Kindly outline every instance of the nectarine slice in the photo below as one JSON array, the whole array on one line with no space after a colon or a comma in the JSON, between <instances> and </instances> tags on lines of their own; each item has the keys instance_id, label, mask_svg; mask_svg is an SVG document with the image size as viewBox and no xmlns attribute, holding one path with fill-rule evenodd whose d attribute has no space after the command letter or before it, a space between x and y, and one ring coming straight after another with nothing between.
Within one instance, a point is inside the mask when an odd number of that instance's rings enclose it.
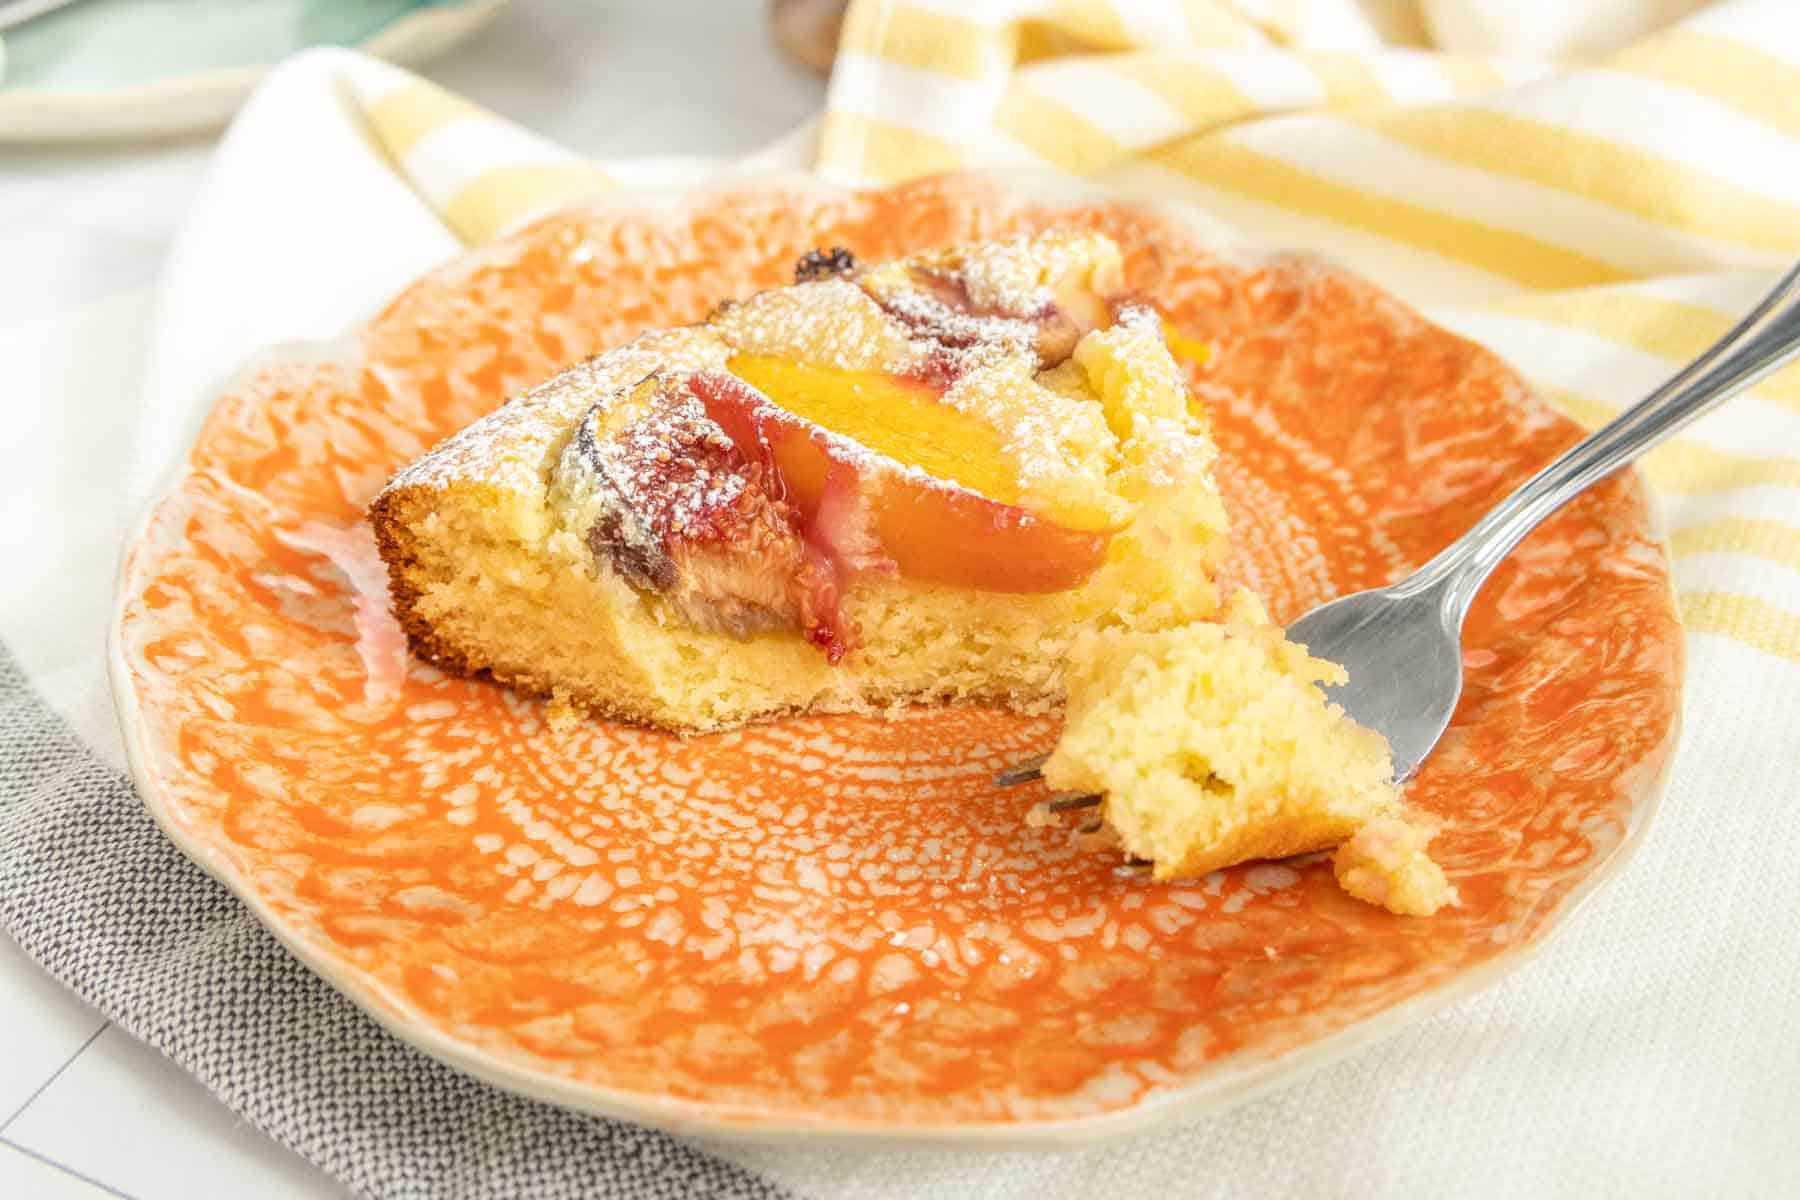
<instances>
[{"instance_id":1,"label":"nectarine slice","mask_svg":"<svg viewBox=\"0 0 1800 1200\"><path fill-rule=\"evenodd\" d=\"M1078 588L1104 563L1110 533L1074 530L1013 504L978 493L959 480L910 471L883 448L919 447L893 415L938 410L973 420L936 402L928 387L877 375L897 388L919 386L925 396L903 396L886 417L867 415L847 421L853 428L875 430L861 446L807 418L779 403L735 375L714 371L693 375L689 386L747 459L770 466L811 536L825 542L835 558L854 569L889 564L898 575L911 580L1003 593L1044 593ZM843 402L816 390L793 406L836 418L843 414ZM772 387L794 377L819 390L830 385L781 371L762 370L761 378ZM971 462L965 451L950 456L968 467L965 478L990 468ZM940 434L955 421L935 415L923 419ZM862 391L869 409L882 408L873 391ZM943 446L930 446L920 457L943 456Z\"/></svg>"},{"instance_id":2,"label":"nectarine slice","mask_svg":"<svg viewBox=\"0 0 1800 1200\"><path fill-rule=\"evenodd\" d=\"M934 478L952 481L984 497L1009 504L1017 503L1020 491L1015 470L998 434L990 425L942 402L940 389L927 382L876 371L851 371L818 366L766 355L738 354L731 357L726 368L784 410L905 465L916 467Z\"/></svg>"}]
</instances>

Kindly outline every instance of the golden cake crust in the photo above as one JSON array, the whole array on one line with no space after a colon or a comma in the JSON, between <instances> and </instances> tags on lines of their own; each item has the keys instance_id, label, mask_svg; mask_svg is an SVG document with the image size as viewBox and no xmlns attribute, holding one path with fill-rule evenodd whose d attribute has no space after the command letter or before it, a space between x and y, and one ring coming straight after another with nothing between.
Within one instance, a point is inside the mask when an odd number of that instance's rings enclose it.
<instances>
[{"instance_id":1,"label":"golden cake crust","mask_svg":"<svg viewBox=\"0 0 1800 1200\"><path fill-rule=\"evenodd\" d=\"M856 276L803 263L802 283L721 306L706 324L654 332L570 368L459 432L399 473L370 506L399 621L417 653L450 671L479 674L598 713L692 732L789 711L873 711L910 699L989 700L1041 712L1061 699L1060 652L1078 629L1108 623L1155 626L1212 615L1218 600L1210 577L1225 548L1225 516L1211 477L1212 445L1150 312L1117 293L1118 252L1104 236L1054 231L902 259Z\"/></svg>"}]
</instances>

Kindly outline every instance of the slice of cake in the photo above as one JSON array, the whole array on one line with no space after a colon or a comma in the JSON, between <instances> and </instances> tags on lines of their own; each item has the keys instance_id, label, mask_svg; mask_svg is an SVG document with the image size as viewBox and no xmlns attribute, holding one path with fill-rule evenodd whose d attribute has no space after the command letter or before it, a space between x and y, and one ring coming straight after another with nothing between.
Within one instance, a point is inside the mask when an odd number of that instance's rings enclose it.
<instances>
[{"instance_id":1,"label":"slice of cake","mask_svg":"<svg viewBox=\"0 0 1800 1200\"><path fill-rule=\"evenodd\" d=\"M1063 654L1079 633L1104 627L1149 631L1216 615L1220 603L1211 576L1225 548L1225 515L1210 473L1215 448L1164 342L1159 316L1122 291L1118 249L1099 234L1053 231L926 254L863 270L843 251L807 256L794 285L724 305L701 325L655 332L570 368L455 435L394 477L370 508L398 617L417 654L455 672L478 673L588 711L684 731L712 730L779 712L872 710L905 701L983 699L1034 712L1063 698Z\"/></svg>"},{"instance_id":2,"label":"slice of cake","mask_svg":"<svg viewBox=\"0 0 1800 1200\"><path fill-rule=\"evenodd\" d=\"M1428 914L1457 899L1454 889L1424 851L1430 832L1406 815L1383 737L1351 721L1318 685L1343 681L1344 671L1287 640L1249 593L1237 593L1223 622L1203 622L1157 631L1110 631L1084 637L1072 648L1067 674L1068 712L1065 731L1042 771L1051 787L1100 797L1099 826L1129 856L1150 862L1157 880L1187 879L1248 860L1280 858L1336 847L1338 881L1352 894L1402 913Z\"/></svg>"}]
</instances>

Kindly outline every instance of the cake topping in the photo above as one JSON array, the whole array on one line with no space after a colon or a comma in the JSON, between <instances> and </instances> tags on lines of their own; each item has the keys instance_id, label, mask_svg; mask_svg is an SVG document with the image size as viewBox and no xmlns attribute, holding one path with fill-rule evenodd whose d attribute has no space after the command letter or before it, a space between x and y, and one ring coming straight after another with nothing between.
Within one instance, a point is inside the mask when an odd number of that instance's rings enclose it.
<instances>
[{"instance_id":1,"label":"cake topping","mask_svg":"<svg viewBox=\"0 0 1800 1200\"><path fill-rule=\"evenodd\" d=\"M797 262L795 270L795 284L803 284L836 276L850 276L857 270L854 255L844 247L835 246L826 251L810 250Z\"/></svg>"},{"instance_id":2,"label":"cake topping","mask_svg":"<svg viewBox=\"0 0 1800 1200\"><path fill-rule=\"evenodd\" d=\"M918 582L1014 593L1053 592L1080 586L1105 564L1112 535L1133 520L1143 492L1135 469L1113 477L1153 440L1174 459L1198 453L1187 433L1179 376L1151 326L1098 357L1081 358L1083 340L1141 319L1122 300L1117 250L1098 234L1052 231L862 268L842 247L807 254L796 269L799 283L722 305L684 337L720 357L701 363L692 352L657 369L653 379L599 402L569 443L552 484L552 503L599 563L642 592L667 600L694 625L744 635L781 628L802 632L837 659L855 642L836 599L859 573L893 574ZM1154 430L1114 428L1115 408L1141 406L1134 361L1161 356L1144 366L1172 420ZM1174 400L1160 396L1165 376L1177 380Z\"/></svg>"},{"instance_id":3,"label":"cake topping","mask_svg":"<svg viewBox=\"0 0 1800 1200\"><path fill-rule=\"evenodd\" d=\"M1055 230L1039 235L1013 237L975 245L955 247L867 270L858 279L865 290L919 336L956 348L1018 341L1035 347L1041 367L1052 367L1066 359L1084 332L1110 324L1112 301L1123 292L1122 267L1116 247L1101 235L1072 230Z\"/></svg>"},{"instance_id":4,"label":"cake topping","mask_svg":"<svg viewBox=\"0 0 1800 1200\"><path fill-rule=\"evenodd\" d=\"M573 449L591 473L602 499L585 537L591 552L634 586L666 598L693 624L743 637L765 630L826 625L836 638L834 605L816 595L821 569L800 535L795 515L761 465L745 459L685 384L653 376L605 409L597 405L577 431Z\"/></svg>"},{"instance_id":5,"label":"cake topping","mask_svg":"<svg viewBox=\"0 0 1800 1200\"><path fill-rule=\"evenodd\" d=\"M1031 346L1038 334L1034 322L975 308L959 278L938 271L918 270L895 282L899 286L884 286L885 280L865 284L884 309L906 325L913 334L956 350L987 344L1008 343Z\"/></svg>"},{"instance_id":6,"label":"cake topping","mask_svg":"<svg viewBox=\"0 0 1800 1200\"><path fill-rule=\"evenodd\" d=\"M900 371L920 356L905 327L889 315L856 284L846 279L833 278L753 295L713 315L709 329L739 353L757 354L852 371Z\"/></svg>"}]
</instances>

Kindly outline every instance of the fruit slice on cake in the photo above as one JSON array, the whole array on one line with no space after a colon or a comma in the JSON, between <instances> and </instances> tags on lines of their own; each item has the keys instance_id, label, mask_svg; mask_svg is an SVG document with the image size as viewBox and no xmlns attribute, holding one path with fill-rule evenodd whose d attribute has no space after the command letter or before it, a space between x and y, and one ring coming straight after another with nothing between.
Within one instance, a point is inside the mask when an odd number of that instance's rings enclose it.
<instances>
[{"instance_id":1,"label":"fruit slice on cake","mask_svg":"<svg viewBox=\"0 0 1800 1200\"><path fill-rule=\"evenodd\" d=\"M1158 315L1123 292L1117 247L1095 233L1054 231L924 254L863 270L844 252L807 255L794 285L723 306L701 325L655 332L571 368L455 435L394 477L370 510L399 618L418 654L456 672L480 673L590 712L695 732L785 711L873 711L904 701L980 699L1038 712L1063 699L1065 651L1084 630L1154 630L1218 615L1212 573L1225 549L1225 515L1210 473L1215 450L1165 343Z\"/></svg>"}]
</instances>

